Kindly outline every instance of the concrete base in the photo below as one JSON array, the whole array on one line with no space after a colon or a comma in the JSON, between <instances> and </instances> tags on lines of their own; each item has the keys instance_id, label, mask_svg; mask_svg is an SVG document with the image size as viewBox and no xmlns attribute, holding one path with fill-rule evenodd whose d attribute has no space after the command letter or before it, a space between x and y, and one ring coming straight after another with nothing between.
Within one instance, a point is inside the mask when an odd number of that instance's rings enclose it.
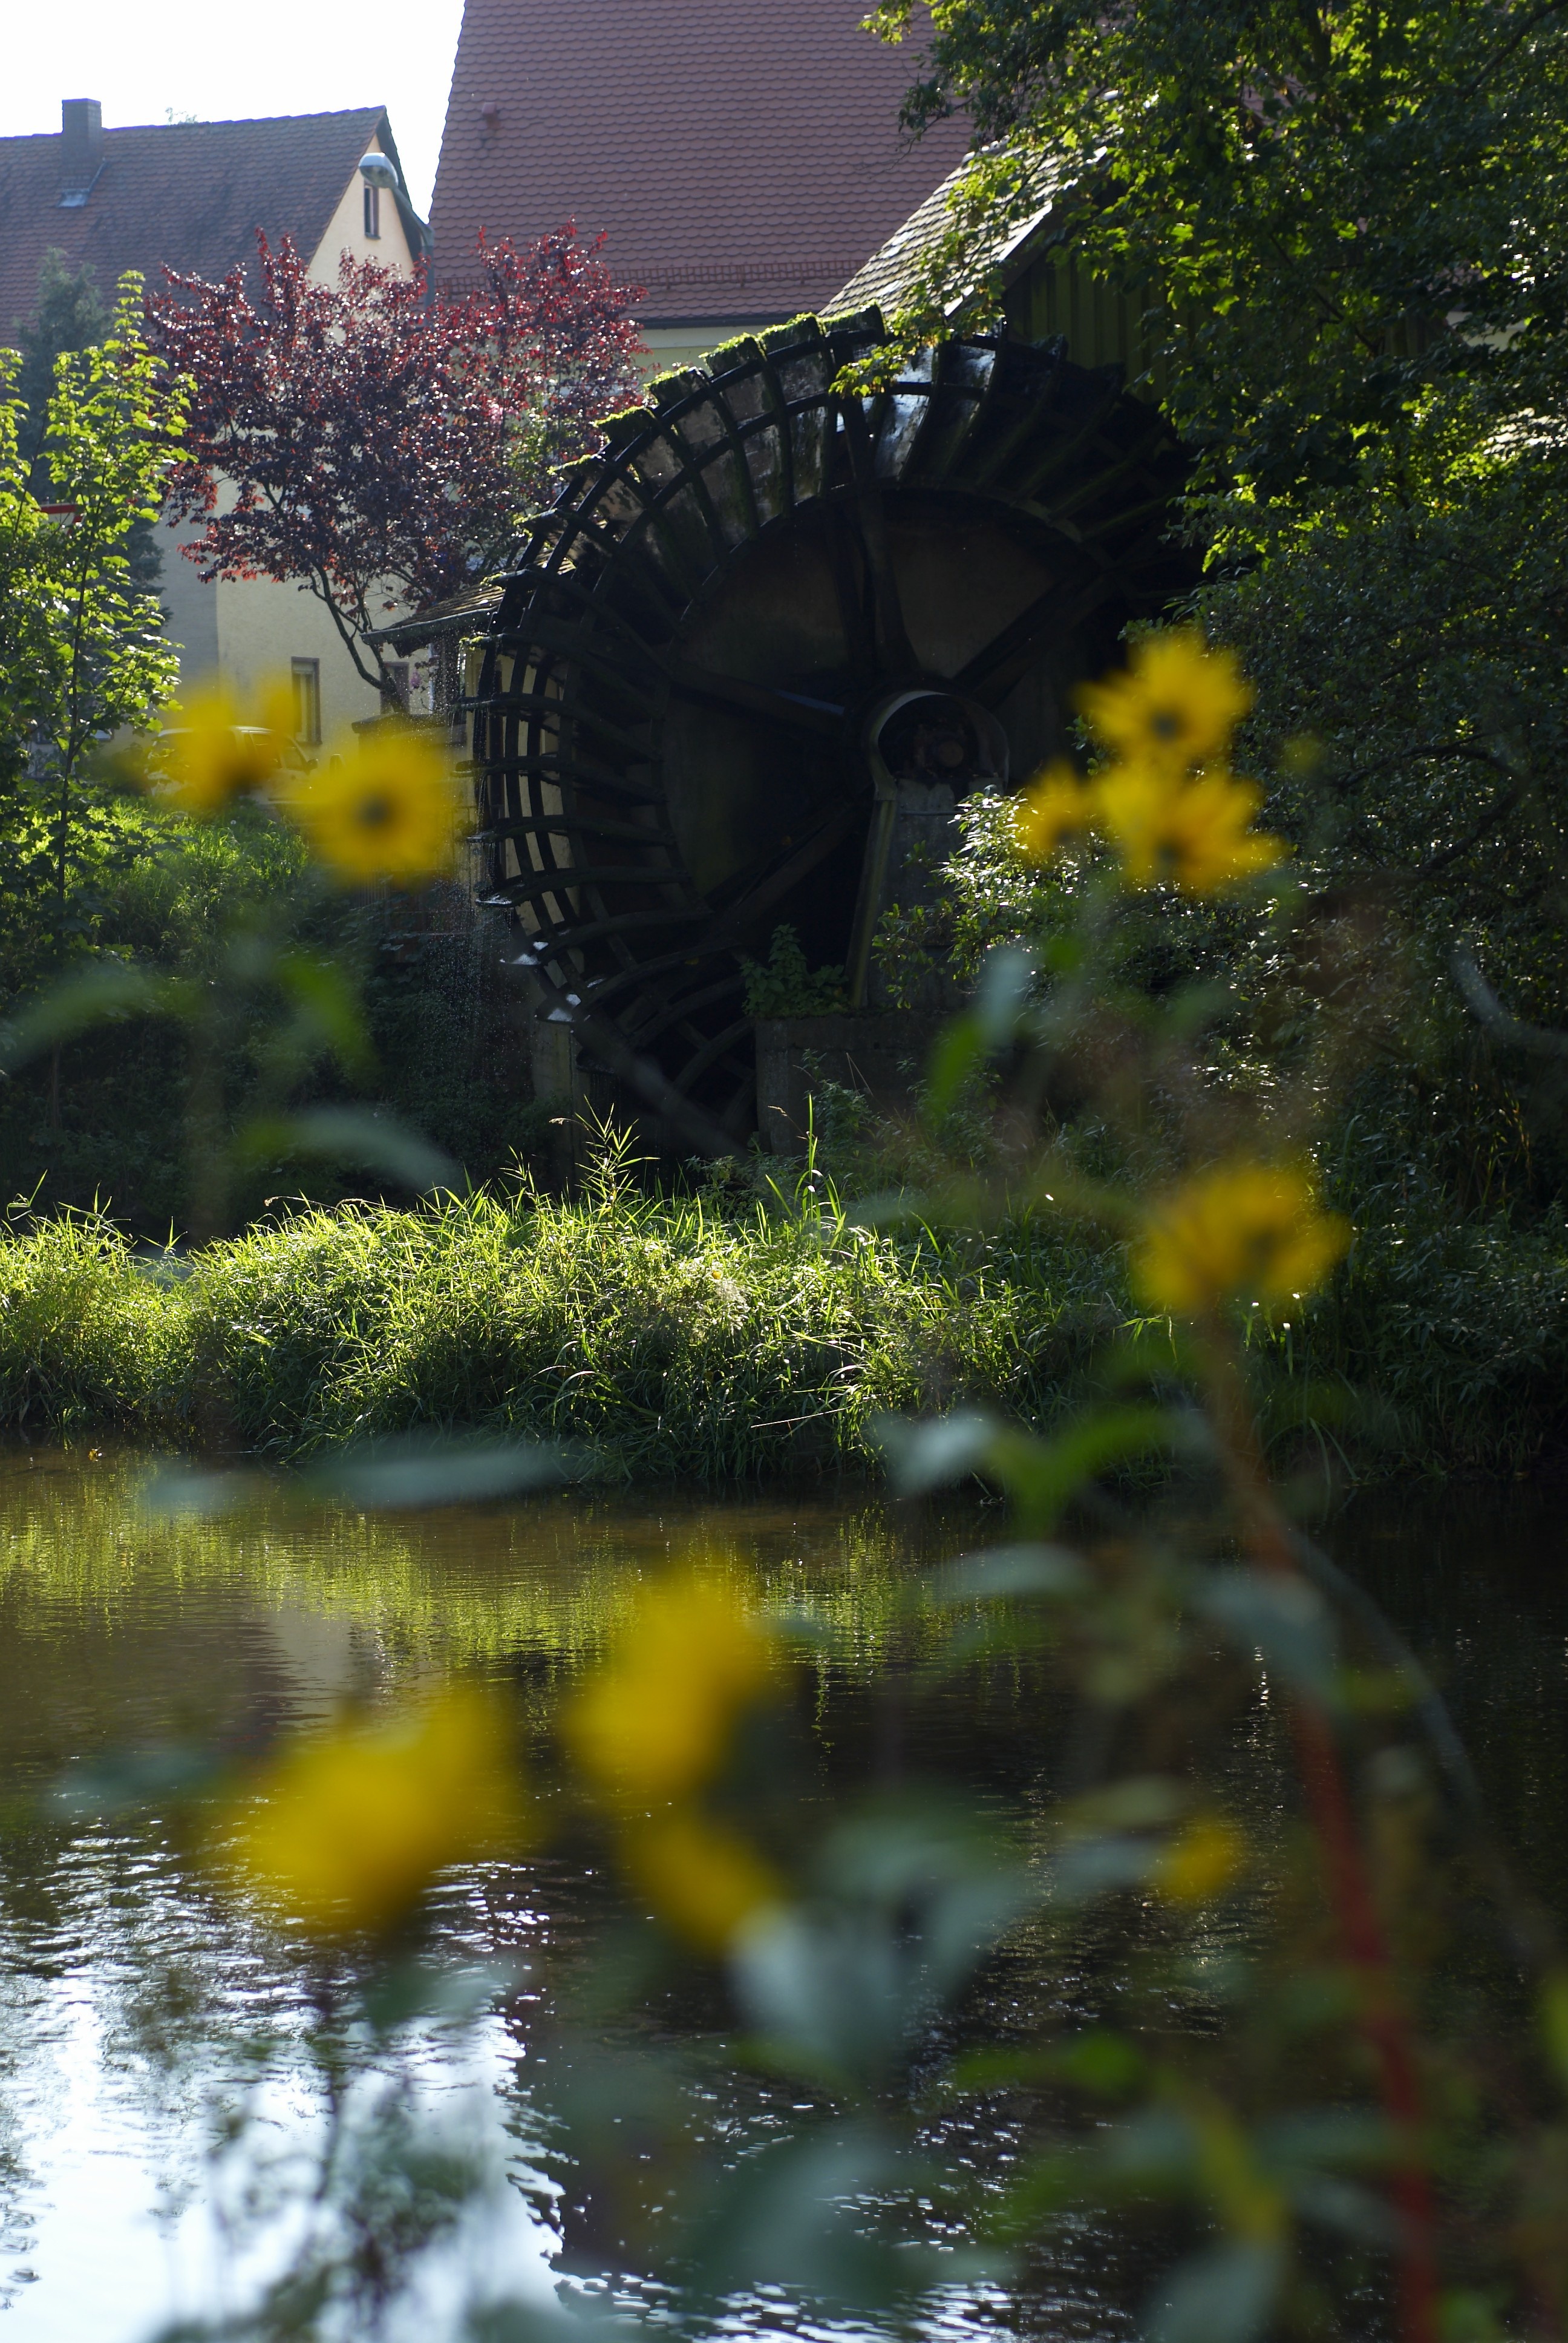
<instances>
[{"instance_id":1,"label":"concrete base","mask_svg":"<svg viewBox=\"0 0 1568 2343\"><path fill-rule=\"evenodd\" d=\"M764 1150L779 1156L803 1153L813 1084L827 1081L858 1092L879 1112L898 1112L908 1107L914 1082L923 1072L941 1017L920 1012L881 1011L758 1021L756 1028L759 1127Z\"/></svg>"}]
</instances>

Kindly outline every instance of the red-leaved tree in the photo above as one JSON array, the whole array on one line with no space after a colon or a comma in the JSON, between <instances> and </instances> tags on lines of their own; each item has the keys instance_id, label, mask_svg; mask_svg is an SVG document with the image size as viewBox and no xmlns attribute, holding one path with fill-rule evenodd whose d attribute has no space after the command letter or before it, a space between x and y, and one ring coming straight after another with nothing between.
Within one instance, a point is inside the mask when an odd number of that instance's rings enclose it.
<instances>
[{"instance_id":1,"label":"red-leaved tree","mask_svg":"<svg viewBox=\"0 0 1568 2343\"><path fill-rule=\"evenodd\" d=\"M344 256L336 285L315 282L289 238L275 252L258 233L258 264L214 284L166 270L167 290L148 301L149 338L166 364L192 384L188 456L172 478L170 519L204 522L203 535L185 548L207 579L262 577L298 582L325 602L362 678L396 699L387 663L368 636L398 608L420 609L459 590L501 558L523 514L548 500L550 470L592 449L594 421L635 396L639 341L628 308L641 289L616 284L598 255L602 238L584 241L570 223L528 251L479 242L479 285L462 295L433 290L422 270L412 277Z\"/></svg>"}]
</instances>

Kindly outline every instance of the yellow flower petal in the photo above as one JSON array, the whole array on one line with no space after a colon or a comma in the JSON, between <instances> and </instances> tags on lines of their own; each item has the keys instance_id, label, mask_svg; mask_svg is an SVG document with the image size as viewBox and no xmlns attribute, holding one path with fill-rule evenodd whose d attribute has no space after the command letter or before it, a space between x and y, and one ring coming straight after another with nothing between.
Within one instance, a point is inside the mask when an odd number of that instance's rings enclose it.
<instances>
[{"instance_id":1,"label":"yellow flower petal","mask_svg":"<svg viewBox=\"0 0 1568 2343\"><path fill-rule=\"evenodd\" d=\"M216 686L192 693L182 707L170 707L170 725L149 752L148 783L185 811L202 816L214 814L236 794L267 787L282 765L288 733L272 722L276 711L269 694L261 711L244 707L225 686Z\"/></svg>"},{"instance_id":2,"label":"yellow flower petal","mask_svg":"<svg viewBox=\"0 0 1568 2343\"><path fill-rule=\"evenodd\" d=\"M1261 800L1257 788L1221 770L1189 775L1151 761L1114 766L1099 779L1096 789L1098 822L1118 849L1128 884L1141 888L1165 882L1193 895L1214 895L1282 859L1283 841L1249 828Z\"/></svg>"},{"instance_id":3,"label":"yellow flower petal","mask_svg":"<svg viewBox=\"0 0 1568 2343\"><path fill-rule=\"evenodd\" d=\"M1015 843L1023 860L1040 865L1051 859L1065 836L1090 827L1096 810L1096 795L1065 759L1058 759L1039 774L1025 793L1014 802L1011 811Z\"/></svg>"},{"instance_id":4,"label":"yellow flower petal","mask_svg":"<svg viewBox=\"0 0 1568 2343\"><path fill-rule=\"evenodd\" d=\"M448 759L443 747L427 734L399 727L382 727L368 735L339 741L315 769L278 791L278 803L304 832L318 857L347 881L408 883L440 876L452 866L458 826L458 802Z\"/></svg>"},{"instance_id":5,"label":"yellow flower petal","mask_svg":"<svg viewBox=\"0 0 1568 2343\"><path fill-rule=\"evenodd\" d=\"M564 1714L563 1733L578 1766L602 1789L622 1799L657 1801L682 1795L707 1780L719 1768L738 1713L769 1688L771 1667L770 1641L728 1584L719 1575L694 1569L648 1585L605 1664L591 1676Z\"/></svg>"},{"instance_id":6,"label":"yellow flower petal","mask_svg":"<svg viewBox=\"0 0 1568 2343\"><path fill-rule=\"evenodd\" d=\"M1176 772L1201 765L1226 752L1234 726L1250 709L1253 696L1231 651L1208 649L1196 628L1171 628L1144 638L1134 646L1127 670L1079 689L1077 705L1105 744L1130 759L1146 759Z\"/></svg>"},{"instance_id":7,"label":"yellow flower petal","mask_svg":"<svg viewBox=\"0 0 1568 2343\"><path fill-rule=\"evenodd\" d=\"M387 1926L411 1906L437 1871L520 1838L525 1815L504 1715L481 1694L453 1689L417 1711L382 1725L347 1728L288 1749L267 1769L235 1813L228 1858L240 1880L265 1902L321 1933Z\"/></svg>"},{"instance_id":8,"label":"yellow flower petal","mask_svg":"<svg viewBox=\"0 0 1568 2343\"><path fill-rule=\"evenodd\" d=\"M675 1932L705 1952L721 1953L749 1918L782 1901L780 1887L771 1870L739 1834L690 1813L678 1812L650 1818L628 1834L622 1852L628 1875L657 1913Z\"/></svg>"},{"instance_id":9,"label":"yellow flower petal","mask_svg":"<svg viewBox=\"0 0 1568 2343\"><path fill-rule=\"evenodd\" d=\"M1221 1892L1241 1869L1246 1855L1246 1842L1238 1827L1222 1815L1202 1815L1194 1818L1171 1840L1157 1861L1151 1881L1159 1892L1175 1903L1206 1902Z\"/></svg>"},{"instance_id":10,"label":"yellow flower petal","mask_svg":"<svg viewBox=\"0 0 1568 2343\"><path fill-rule=\"evenodd\" d=\"M1275 1304L1305 1293L1321 1284L1349 1246L1349 1223L1318 1208L1311 1172L1302 1166L1244 1161L1216 1166L1200 1174L1151 1210L1132 1247L1130 1268L1135 1292L1151 1308L1186 1316L1201 1316L1229 1300L1243 1296Z\"/></svg>"}]
</instances>

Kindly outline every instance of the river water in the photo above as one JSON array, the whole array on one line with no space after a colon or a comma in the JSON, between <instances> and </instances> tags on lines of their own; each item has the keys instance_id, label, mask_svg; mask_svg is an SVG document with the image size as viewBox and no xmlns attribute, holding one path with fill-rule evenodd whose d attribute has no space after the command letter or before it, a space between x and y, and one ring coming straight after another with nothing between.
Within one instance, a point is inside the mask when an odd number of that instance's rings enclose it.
<instances>
[{"instance_id":1,"label":"river water","mask_svg":"<svg viewBox=\"0 0 1568 2343\"><path fill-rule=\"evenodd\" d=\"M910 1762L878 1679L899 1667L898 1597L911 1575L997 1529L969 1508L910 1514L853 1490L724 1503L558 1496L421 1513L370 1515L266 1496L233 1519L149 1510L137 1458L19 1449L0 1459L0 1811L6 1825L0 1885L0 2332L15 2343L135 2343L176 2320L240 2314L297 2240L298 2201L335 2091L389 2092L394 2066L419 2119L464 2141L484 2170L455 2229L420 2260L387 2332L431 2338L457 2332L462 2302L550 2299L557 2241L548 2182L528 2168L528 2052L546 1989L528 1985L590 1931L604 1891L558 1846L535 1861L477 1865L437 1894L431 1949L449 1964L513 1960L519 1980L472 2025L416 2013L385 2054L361 2048L347 2085L317 2054L325 1986L308 1955L223 1900L193 1849L188 1822L191 1768L244 1756L351 1706L391 1703L457 1670L540 1698L596 1653L642 1574L696 1544L739 1554L763 1591L814 1620L819 1644L809 1722L834 1780L846 1784ZM1416 1646L1447 1698L1478 1769L1497 1834L1543 1899L1568 1917L1568 1592L1563 1506L1555 1491L1515 1486L1360 1498L1324 1535ZM1026 1792L1039 1756L1027 1673L1002 1674L921 1704L919 1767L997 1798ZM1128 2333L1128 2310L1087 2240L1053 2272L1044 2327L1063 2337ZM1008 2328L1002 2302L977 2280L935 2298L927 2323L956 2337ZM791 2325L763 2300L735 2323ZM760 2096L750 2117L788 2119Z\"/></svg>"}]
</instances>

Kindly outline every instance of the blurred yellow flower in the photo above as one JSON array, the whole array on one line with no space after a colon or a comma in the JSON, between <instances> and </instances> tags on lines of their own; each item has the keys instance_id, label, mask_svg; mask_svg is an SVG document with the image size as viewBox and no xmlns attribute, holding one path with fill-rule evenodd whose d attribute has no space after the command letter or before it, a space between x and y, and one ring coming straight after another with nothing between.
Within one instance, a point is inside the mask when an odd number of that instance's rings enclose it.
<instances>
[{"instance_id":1,"label":"blurred yellow flower","mask_svg":"<svg viewBox=\"0 0 1568 2343\"><path fill-rule=\"evenodd\" d=\"M1344 1219L1318 1209L1311 1172L1302 1166L1242 1160L1208 1169L1151 1209L1132 1248L1130 1267L1135 1291L1150 1307L1185 1316L1201 1316L1226 1301L1244 1294L1272 1304L1297 1298L1320 1285L1349 1246L1351 1230Z\"/></svg>"},{"instance_id":2,"label":"blurred yellow flower","mask_svg":"<svg viewBox=\"0 0 1568 2343\"><path fill-rule=\"evenodd\" d=\"M1246 1854L1246 1841L1237 1826L1222 1815L1197 1815L1171 1838L1158 1859L1151 1878L1158 1892L1176 1903L1201 1903L1220 1894L1241 1868Z\"/></svg>"},{"instance_id":3,"label":"blurred yellow flower","mask_svg":"<svg viewBox=\"0 0 1568 2343\"><path fill-rule=\"evenodd\" d=\"M721 1953L752 1916L782 1902L781 1888L770 1869L739 1834L691 1813L678 1811L648 1819L627 1835L622 1855L629 1878L645 1896L654 1911L673 1931L705 1952Z\"/></svg>"},{"instance_id":4,"label":"blurred yellow flower","mask_svg":"<svg viewBox=\"0 0 1568 2343\"><path fill-rule=\"evenodd\" d=\"M1208 650L1198 629L1184 627L1155 633L1134 644L1128 670L1079 688L1077 706L1103 741L1127 759L1181 772L1226 752L1233 728L1251 707L1253 696L1230 650Z\"/></svg>"},{"instance_id":5,"label":"blurred yellow flower","mask_svg":"<svg viewBox=\"0 0 1568 2343\"><path fill-rule=\"evenodd\" d=\"M170 724L147 752L146 779L183 810L200 816L212 815L237 793L266 788L281 768L293 729L293 697L286 684L265 687L256 708L245 708L226 687L218 685L192 693L184 704L169 708Z\"/></svg>"},{"instance_id":6,"label":"blurred yellow flower","mask_svg":"<svg viewBox=\"0 0 1568 2343\"><path fill-rule=\"evenodd\" d=\"M339 741L315 769L277 792L279 805L303 830L319 858L351 884L385 879L402 884L439 876L452 867L457 830L457 799L448 759L440 745L429 736L403 727L382 727L368 735Z\"/></svg>"},{"instance_id":7,"label":"blurred yellow flower","mask_svg":"<svg viewBox=\"0 0 1568 2343\"><path fill-rule=\"evenodd\" d=\"M624 1799L652 1803L681 1795L709 1778L719 1766L737 1714L767 1689L770 1675L770 1641L738 1596L716 1572L694 1568L647 1585L609 1655L565 1711L563 1734L579 1767L602 1788Z\"/></svg>"},{"instance_id":8,"label":"blurred yellow flower","mask_svg":"<svg viewBox=\"0 0 1568 2343\"><path fill-rule=\"evenodd\" d=\"M1286 849L1280 839L1248 828L1261 800L1257 788L1221 770L1191 776L1151 762L1113 767L1100 779L1097 789L1099 823L1118 849L1128 884L1141 888L1169 881L1191 895L1213 895L1281 860Z\"/></svg>"},{"instance_id":9,"label":"blurred yellow flower","mask_svg":"<svg viewBox=\"0 0 1568 2343\"><path fill-rule=\"evenodd\" d=\"M255 1784L232 1820L229 1859L242 1881L265 1902L322 1934L387 1926L412 1906L437 1871L518 1840L526 1815L504 1716L490 1700L472 1690L456 1689L389 1723L344 1728L286 1750Z\"/></svg>"},{"instance_id":10,"label":"blurred yellow flower","mask_svg":"<svg viewBox=\"0 0 1568 2343\"><path fill-rule=\"evenodd\" d=\"M1096 809L1096 795L1066 759L1058 759L1043 769L1011 808L1015 840L1020 855L1027 861L1042 865L1054 854L1064 837L1091 826Z\"/></svg>"}]
</instances>

